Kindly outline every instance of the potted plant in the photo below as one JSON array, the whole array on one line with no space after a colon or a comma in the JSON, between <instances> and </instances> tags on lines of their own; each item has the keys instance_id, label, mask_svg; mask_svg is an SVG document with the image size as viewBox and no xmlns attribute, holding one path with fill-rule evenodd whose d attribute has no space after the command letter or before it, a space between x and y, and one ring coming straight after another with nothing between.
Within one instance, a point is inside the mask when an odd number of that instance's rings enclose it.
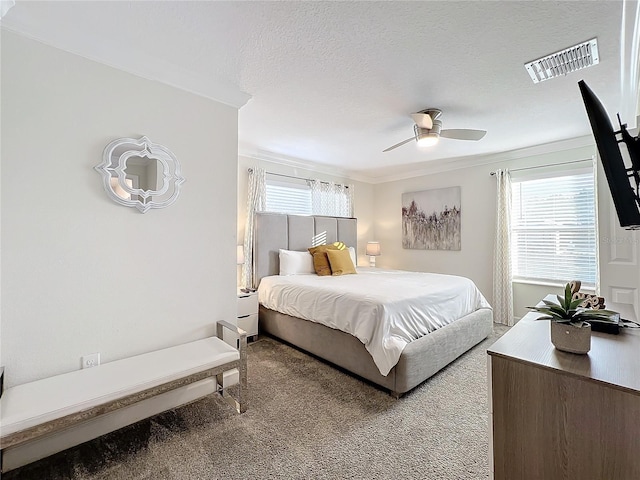
<instances>
[{"instance_id":1,"label":"potted plant","mask_svg":"<svg viewBox=\"0 0 640 480\"><path fill-rule=\"evenodd\" d=\"M555 348L562 351L580 354L586 354L590 350L591 342L591 322L613 323L612 317L618 314L609 310L584 308L579 305L584 302L584 297L572 301L572 291L569 283L566 284L564 294L564 298L558 295L558 303L551 301L543 300L544 305L526 308L545 314L535 320L551 320L551 341Z\"/></svg>"}]
</instances>

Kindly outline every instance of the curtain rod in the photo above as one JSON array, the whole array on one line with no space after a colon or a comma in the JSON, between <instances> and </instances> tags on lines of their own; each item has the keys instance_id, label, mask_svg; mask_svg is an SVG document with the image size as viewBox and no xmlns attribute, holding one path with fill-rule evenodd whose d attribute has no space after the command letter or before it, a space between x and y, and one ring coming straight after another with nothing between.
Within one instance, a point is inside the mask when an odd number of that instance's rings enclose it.
<instances>
[{"instance_id":1,"label":"curtain rod","mask_svg":"<svg viewBox=\"0 0 640 480\"><path fill-rule=\"evenodd\" d=\"M569 161L565 162L561 162L550 164L536 166L526 167L514 169L510 169L510 172L521 171L540 168L556 166L585 162L589 161L593 162L593 159L583 159L581 160ZM494 176L497 172L493 171L489 175Z\"/></svg>"},{"instance_id":2,"label":"curtain rod","mask_svg":"<svg viewBox=\"0 0 640 480\"><path fill-rule=\"evenodd\" d=\"M265 174L270 175L277 176L294 179L304 180L308 182L319 181L313 179L283 174L270 172L265 172ZM349 185L339 184L335 184L339 186L344 186L345 188L349 188ZM324 181L320 181L320 183L327 184L331 183L330 182ZM249 173L253 172L253 168L248 168Z\"/></svg>"}]
</instances>

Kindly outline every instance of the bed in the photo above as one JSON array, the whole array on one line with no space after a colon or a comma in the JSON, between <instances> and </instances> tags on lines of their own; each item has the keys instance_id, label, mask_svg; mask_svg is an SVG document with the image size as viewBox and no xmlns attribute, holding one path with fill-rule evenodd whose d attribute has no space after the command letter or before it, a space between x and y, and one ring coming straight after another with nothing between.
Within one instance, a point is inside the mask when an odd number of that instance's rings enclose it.
<instances>
[{"instance_id":1,"label":"bed","mask_svg":"<svg viewBox=\"0 0 640 480\"><path fill-rule=\"evenodd\" d=\"M451 322L417 338L410 339L404 345L400 345L397 362L392 359L393 366L389 369L381 367L381 360L376 361L364 343L354 335L324 324L319 323L319 319L307 319L260 305L259 312L260 331L293 345L388 390L397 398L420 384L489 335L493 327L492 311L485 300ZM256 214L253 252L254 264L254 286L259 287L262 280L279 274L279 249L304 252L313 244L340 241L349 246L357 246L357 220L353 218L277 214L264 212ZM263 283L263 290L270 283L269 279ZM259 288L259 297L267 298ZM330 277L327 281L336 280L340 277Z\"/></svg>"}]
</instances>

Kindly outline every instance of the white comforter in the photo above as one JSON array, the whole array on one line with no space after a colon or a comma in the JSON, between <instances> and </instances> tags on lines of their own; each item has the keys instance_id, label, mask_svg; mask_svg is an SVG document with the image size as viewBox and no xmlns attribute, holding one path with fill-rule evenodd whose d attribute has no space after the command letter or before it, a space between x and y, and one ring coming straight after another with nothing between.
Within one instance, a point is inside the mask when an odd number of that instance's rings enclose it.
<instances>
[{"instance_id":1,"label":"white comforter","mask_svg":"<svg viewBox=\"0 0 640 480\"><path fill-rule=\"evenodd\" d=\"M259 303L269 309L322 324L352 334L360 340L371 354L382 375L386 376L398 361L403 349L408 343L464 316L478 309L491 307L472 281L464 277L373 268L358 268L358 274L339 276L298 275L265 277L261 280L258 292Z\"/></svg>"}]
</instances>

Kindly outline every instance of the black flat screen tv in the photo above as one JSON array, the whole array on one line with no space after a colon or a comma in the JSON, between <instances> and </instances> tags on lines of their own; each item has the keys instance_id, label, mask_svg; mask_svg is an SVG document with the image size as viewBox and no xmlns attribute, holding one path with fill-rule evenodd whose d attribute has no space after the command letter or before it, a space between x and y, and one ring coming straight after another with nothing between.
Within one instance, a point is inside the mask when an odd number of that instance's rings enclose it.
<instances>
[{"instance_id":1,"label":"black flat screen tv","mask_svg":"<svg viewBox=\"0 0 640 480\"><path fill-rule=\"evenodd\" d=\"M579 81L579 86L608 184L621 227L629 229L640 229L640 199L639 194L640 172L640 138L631 136L624 125L620 121L620 130L615 132L605 109L597 97L584 81ZM626 167L620 150L620 143L624 144L627 148L631 162L631 168ZM622 135L619 141L616 135Z\"/></svg>"}]
</instances>

